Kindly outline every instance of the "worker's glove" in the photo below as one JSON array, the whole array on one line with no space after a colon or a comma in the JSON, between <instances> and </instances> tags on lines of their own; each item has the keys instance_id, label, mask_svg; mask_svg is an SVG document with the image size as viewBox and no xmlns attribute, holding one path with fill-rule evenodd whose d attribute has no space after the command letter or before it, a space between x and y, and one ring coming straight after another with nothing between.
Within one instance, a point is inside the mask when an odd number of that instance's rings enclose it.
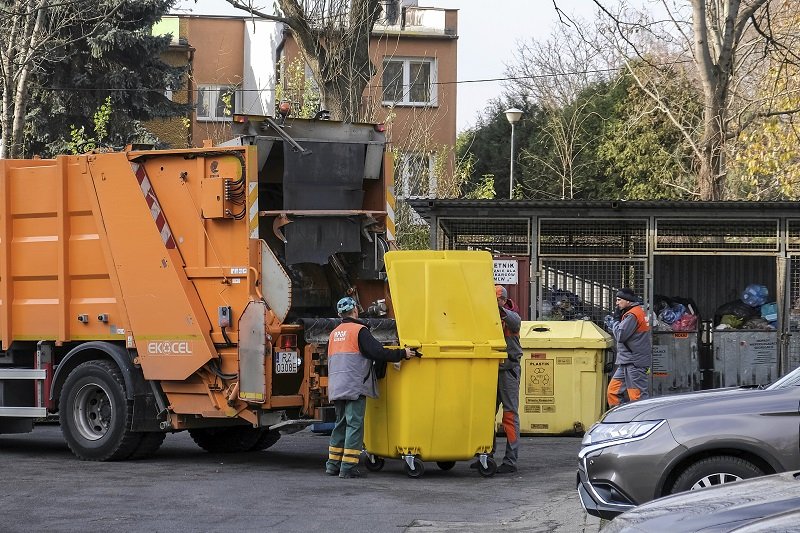
<instances>
[{"instance_id":1,"label":"worker's glove","mask_svg":"<svg viewBox=\"0 0 800 533\"><path fill-rule=\"evenodd\" d=\"M613 372L614 368L614 363L612 362L606 362L604 365L604 373L606 374L610 374Z\"/></svg>"},{"instance_id":2,"label":"worker's glove","mask_svg":"<svg viewBox=\"0 0 800 533\"><path fill-rule=\"evenodd\" d=\"M614 316L610 315L606 315L604 319L604 326L607 331L613 331L614 326L618 323L618 321Z\"/></svg>"}]
</instances>

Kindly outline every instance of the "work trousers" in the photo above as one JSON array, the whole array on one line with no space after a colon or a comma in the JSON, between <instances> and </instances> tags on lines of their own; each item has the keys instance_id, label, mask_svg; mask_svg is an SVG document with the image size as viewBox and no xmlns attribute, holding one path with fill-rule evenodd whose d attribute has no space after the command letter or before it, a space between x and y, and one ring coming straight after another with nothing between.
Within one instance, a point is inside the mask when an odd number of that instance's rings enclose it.
<instances>
[{"instance_id":1,"label":"work trousers","mask_svg":"<svg viewBox=\"0 0 800 533\"><path fill-rule=\"evenodd\" d=\"M607 393L607 400L609 408L625 403L649 398L649 369L636 367L632 364L618 365L608 384Z\"/></svg>"},{"instance_id":2,"label":"work trousers","mask_svg":"<svg viewBox=\"0 0 800 533\"><path fill-rule=\"evenodd\" d=\"M356 400L334 400L333 403L335 408L336 420L329 442L329 458L326 464L326 471L331 474L337 472L341 475L358 465L361 452L363 447L364 429L364 421L366 405L366 396L361 396Z\"/></svg>"},{"instance_id":3,"label":"work trousers","mask_svg":"<svg viewBox=\"0 0 800 533\"><path fill-rule=\"evenodd\" d=\"M521 368L518 362L510 369L506 370L500 369L498 373L498 379L496 409L502 404L503 408L502 424L506 438L505 454L502 462L511 466L516 466L518 457L520 426L518 411Z\"/></svg>"}]
</instances>

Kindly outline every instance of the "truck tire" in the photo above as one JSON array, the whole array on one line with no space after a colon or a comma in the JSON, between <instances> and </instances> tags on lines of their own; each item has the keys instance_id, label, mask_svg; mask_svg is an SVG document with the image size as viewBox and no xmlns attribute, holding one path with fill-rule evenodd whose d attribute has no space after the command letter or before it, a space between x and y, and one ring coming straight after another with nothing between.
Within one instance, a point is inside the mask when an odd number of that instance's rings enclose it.
<instances>
[{"instance_id":1,"label":"truck tire","mask_svg":"<svg viewBox=\"0 0 800 533\"><path fill-rule=\"evenodd\" d=\"M262 429L248 426L232 426L234 427L212 428L200 428L190 429L189 432L192 438L198 446L207 451L213 453L238 453L253 450L261 436Z\"/></svg>"},{"instance_id":2,"label":"truck tire","mask_svg":"<svg viewBox=\"0 0 800 533\"><path fill-rule=\"evenodd\" d=\"M141 440L141 434L130 430L133 411L133 403L127 400L124 379L120 370L113 362L98 360L83 363L76 367L65 380L60 396L59 416L62 432L71 451L81 460L102 461L110 461L126 459L135 451Z\"/></svg>"},{"instance_id":3,"label":"truck tire","mask_svg":"<svg viewBox=\"0 0 800 533\"><path fill-rule=\"evenodd\" d=\"M277 430L261 429L261 434L258 440L254 446L249 450L254 451L261 451L269 448L275 444L281 437L281 433Z\"/></svg>"},{"instance_id":4,"label":"truck tire","mask_svg":"<svg viewBox=\"0 0 800 533\"><path fill-rule=\"evenodd\" d=\"M141 434L141 439L139 444L135 450L129 458L134 460L147 458L153 455L160 447L166 437L166 433L160 432L145 432Z\"/></svg>"}]
</instances>

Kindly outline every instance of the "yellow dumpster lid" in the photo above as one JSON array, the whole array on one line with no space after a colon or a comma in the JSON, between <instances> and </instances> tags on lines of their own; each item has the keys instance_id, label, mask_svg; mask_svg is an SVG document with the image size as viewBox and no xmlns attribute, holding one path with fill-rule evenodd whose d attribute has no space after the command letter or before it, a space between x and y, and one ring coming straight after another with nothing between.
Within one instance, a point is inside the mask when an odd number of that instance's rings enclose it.
<instances>
[{"instance_id":1,"label":"yellow dumpster lid","mask_svg":"<svg viewBox=\"0 0 800 533\"><path fill-rule=\"evenodd\" d=\"M576 320L574 321L523 321L520 330L520 341L523 348L572 348L603 349L613 346L613 338L593 322L586 320Z\"/></svg>"},{"instance_id":2,"label":"yellow dumpster lid","mask_svg":"<svg viewBox=\"0 0 800 533\"><path fill-rule=\"evenodd\" d=\"M474 251L390 251L384 257L400 346L421 346L424 357L443 357L454 356L504 358L506 346L500 321L494 289L492 256L488 252Z\"/></svg>"}]
</instances>

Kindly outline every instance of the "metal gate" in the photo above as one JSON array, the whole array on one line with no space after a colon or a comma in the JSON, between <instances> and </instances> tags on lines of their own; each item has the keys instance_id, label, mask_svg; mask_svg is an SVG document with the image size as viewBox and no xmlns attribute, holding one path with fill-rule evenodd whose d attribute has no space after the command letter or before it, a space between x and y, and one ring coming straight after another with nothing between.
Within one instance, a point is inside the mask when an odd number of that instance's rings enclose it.
<instances>
[{"instance_id":1,"label":"metal gate","mask_svg":"<svg viewBox=\"0 0 800 533\"><path fill-rule=\"evenodd\" d=\"M789 280L787 290L787 301L784 308L786 317L785 325L788 336L788 343L785 356L782 361L781 375L788 373L796 368L800 367L800 256L791 256L789 263L788 276Z\"/></svg>"},{"instance_id":2,"label":"metal gate","mask_svg":"<svg viewBox=\"0 0 800 533\"><path fill-rule=\"evenodd\" d=\"M639 295L646 296L647 244L647 220L588 220L540 219L538 229L538 270L537 317L544 319L588 319L602 325L604 315L613 312L615 292L622 287L630 287Z\"/></svg>"}]
</instances>

